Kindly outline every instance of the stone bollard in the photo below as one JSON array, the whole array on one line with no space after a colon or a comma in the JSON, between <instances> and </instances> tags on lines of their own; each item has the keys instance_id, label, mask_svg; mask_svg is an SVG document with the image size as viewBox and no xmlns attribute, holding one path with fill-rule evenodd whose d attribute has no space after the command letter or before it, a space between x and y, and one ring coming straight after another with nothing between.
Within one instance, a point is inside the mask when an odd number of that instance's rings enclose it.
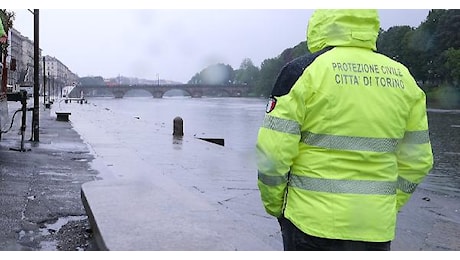
<instances>
[{"instance_id":1,"label":"stone bollard","mask_svg":"<svg viewBox=\"0 0 460 260\"><path fill-rule=\"evenodd\" d=\"M173 121L173 136L182 137L184 135L183 132L183 119L180 117L175 117Z\"/></svg>"}]
</instances>

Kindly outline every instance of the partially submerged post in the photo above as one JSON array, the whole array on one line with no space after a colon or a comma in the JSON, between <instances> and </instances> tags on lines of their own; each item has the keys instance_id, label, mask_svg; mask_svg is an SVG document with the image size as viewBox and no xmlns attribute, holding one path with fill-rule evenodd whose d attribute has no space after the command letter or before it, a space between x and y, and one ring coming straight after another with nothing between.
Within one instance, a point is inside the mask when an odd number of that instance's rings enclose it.
<instances>
[{"instance_id":1,"label":"partially submerged post","mask_svg":"<svg viewBox=\"0 0 460 260\"><path fill-rule=\"evenodd\" d=\"M173 121L173 136L178 137L182 137L184 135L183 130L183 119L180 117L175 117Z\"/></svg>"}]
</instances>

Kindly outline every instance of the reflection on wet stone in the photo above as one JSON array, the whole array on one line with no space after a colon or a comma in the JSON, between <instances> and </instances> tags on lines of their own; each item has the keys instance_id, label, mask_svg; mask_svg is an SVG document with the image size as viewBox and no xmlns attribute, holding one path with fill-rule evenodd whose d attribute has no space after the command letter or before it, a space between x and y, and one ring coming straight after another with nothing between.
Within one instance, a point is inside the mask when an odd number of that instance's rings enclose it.
<instances>
[{"instance_id":1,"label":"reflection on wet stone","mask_svg":"<svg viewBox=\"0 0 460 260\"><path fill-rule=\"evenodd\" d=\"M176 150L181 150L182 148L182 140L183 140L182 136L173 136L173 148Z\"/></svg>"}]
</instances>

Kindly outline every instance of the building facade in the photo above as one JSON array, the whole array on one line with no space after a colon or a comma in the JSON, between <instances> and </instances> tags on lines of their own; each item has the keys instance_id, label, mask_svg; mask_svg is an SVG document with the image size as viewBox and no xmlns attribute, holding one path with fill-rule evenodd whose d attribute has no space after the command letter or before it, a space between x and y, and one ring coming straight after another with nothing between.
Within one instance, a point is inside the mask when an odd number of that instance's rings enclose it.
<instances>
[{"instance_id":1,"label":"building facade","mask_svg":"<svg viewBox=\"0 0 460 260\"><path fill-rule=\"evenodd\" d=\"M46 55L44 59L45 68L44 69L46 77L47 78L46 83L47 93L51 93L52 96L60 95L62 91L60 91L63 87L76 84L78 80L78 76L74 73L64 64L58 59L52 56Z\"/></svg>"},{"instance_id":2,"label":"building facade","mask_svg":"<svg viewBox=\"0 0 460 260\"><path fill-rule=\"evenodd\" d=\"M34 42L27 37L22 35L19 31L14 28L10 28L8 38L8 53L6 65L8 69L7 84L13 86L17 85L22 86L34 86ZM78 75L72 72L68 67L55 57L47 55L42 58L42 49L39 49L39 91L40 95L43 95L44 91L48 94L51 87L56 87L56 90L65 86L75 84L78 82Z\"/></svg>"}]
</instances>

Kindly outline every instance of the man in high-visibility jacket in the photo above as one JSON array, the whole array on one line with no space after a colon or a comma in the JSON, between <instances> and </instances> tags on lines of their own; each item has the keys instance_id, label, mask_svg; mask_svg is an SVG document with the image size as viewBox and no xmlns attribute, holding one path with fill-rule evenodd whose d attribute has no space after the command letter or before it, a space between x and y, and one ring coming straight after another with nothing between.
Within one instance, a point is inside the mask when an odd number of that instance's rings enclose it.
<instances>
[{"instance_id":1,"label":"man in high-visibility jacket","mask_svg":"<svg viewBox=\"0 0 460 260\"><path fill-rule=\"evenodd\" d=\"M265 211L279 220L285 250L390 250L391 242L395 236L397 213L431 169L433 164L433 157L429 137L425 95L404 65L376 52L376 43L380 25L377 10L340 10L315 10L309 22L307 32L307 45L312 54L298 58L285 66L278 76L266 109L266 114L258 135L257 146L258 185Z\"/></svg>"}]
</instances>

